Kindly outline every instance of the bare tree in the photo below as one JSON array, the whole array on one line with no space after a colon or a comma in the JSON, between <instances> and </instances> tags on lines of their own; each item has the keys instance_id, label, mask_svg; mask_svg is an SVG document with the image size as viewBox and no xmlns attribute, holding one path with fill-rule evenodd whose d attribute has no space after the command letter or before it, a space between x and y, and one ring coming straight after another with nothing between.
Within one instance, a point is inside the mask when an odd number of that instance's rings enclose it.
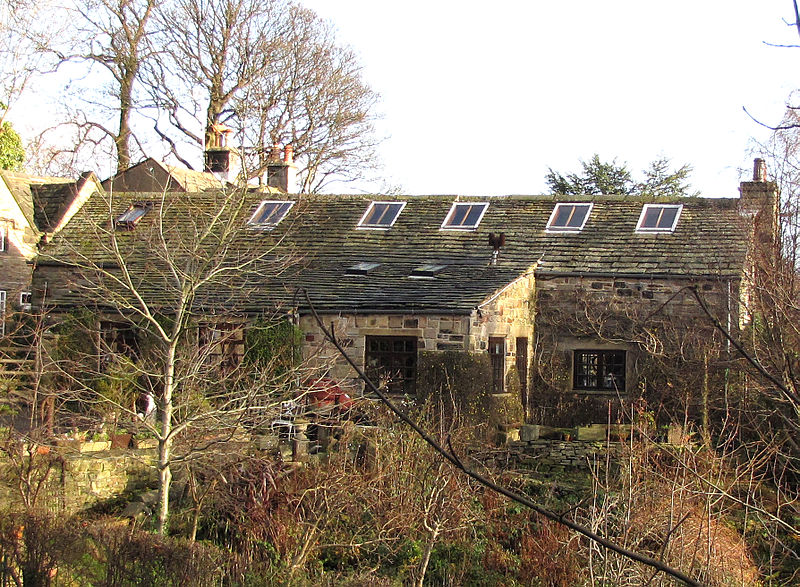
<instances>
[{"instance_id":1,"label":"bare tree","mask_svg":"<svg viewBox=\"0 0 800 587\"><path fill-rule=\"evenodd\" d=\"M97 198L85 206L80 215L43 255L35 287L53 293L43 299L62 315L53 331L57 338L46 348L51 392L59 399L69 399L95 415L104 414L111 425L120 421L147 431L157 439L159 490L158 531L164 533L168 525L170 484L174 465L229 442L244 423L254 425L271 410L284 389L284 397L299 375L287 367L282 352L261 353L246 361L246 317L255 305L263 315L262 327L269 330L282 315L250 299L267 278L288 270L295 258L275 250L280 238L269 238L244 226L255 197L236 191L195 194L190 199L165 193L146 202ZM294 352L291 338L285 352Z\"/></svg>"},{"instance_id":2,"label":"bare tree","mask_svg":"<svg viewBox=\"0 0 800 587\"><path fill-rule=\"evenodd\" d=\"M132 127L131 116L137 106L137 87L143 63L154 55L155 49L150 43L151 27L151 17L157 2L153 0L83 0L75 3L70 11L70 19L77 25L71 37L75 41L58 53L61 61L79 61L88 62L90 70L93 65L100 66L113 80L105 89L102 96L94 98L90 92L87 104L90 109L82 122L77 118L72 118L72 123L81 126L92 132L94 142L113 141L116 157L116 167L119 172L131 165L131 143L135 138ZM117 114L115 123L105 114L109 110Z\"/></svg>"},{"instance_id":3,"label":"bare tree","mask_svg":"<svg viewBox=\"0 0 800 587\"><path fill-rule=\"evenodd\" d=\"M222 123L239 131L239 139L247 153L245 175L250 179L263 173L271 145L281 143L292 145L300 169L303 191L319 190L334 175L344 179L358 174L371 159L375 143L371 121L376 96L365 84L353 52L337 44L331 27L311 11L281 0L262 2L255 0L181 0L158 11L164 57L155 64L147 82L159 112L180 135L174 139L157 118L155 131L170 141L174 155L180 155L180 142L185 139L196 148L216 147L217 126Z\"/></svg>"}]
</instances>

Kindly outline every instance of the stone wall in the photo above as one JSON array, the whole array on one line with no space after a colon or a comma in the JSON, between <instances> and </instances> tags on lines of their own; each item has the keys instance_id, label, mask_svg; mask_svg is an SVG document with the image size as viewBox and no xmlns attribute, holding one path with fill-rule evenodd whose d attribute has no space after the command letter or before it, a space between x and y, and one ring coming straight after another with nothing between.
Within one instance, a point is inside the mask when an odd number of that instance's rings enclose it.
<instances>
[{"instance_id":1,"label":"stone wall","mask_svg":"<svg viewBox=\"0 0 800 587\"><path fill-rule=\"evenodd\" d=\"M39 505L47 506L51 511L77 512L128 493L133 493L157 486L157 477L155 467L156 455L154 450L105 451L96 453L82 453L63 450L46 455L35 455L34 459L51 459L53 463L45 488L40 497ZM15 485L15 475L11 465L5 458L0 461L0 503L11 507L21 504L21 499Z\"/></svg>"},{"instance_id":2,"label":"stone wall","mask_svg":"<svg viewBox=\"0 0 800 587\"><path fill-rule=\"evenodd\" d=\"M607 443L602 441L560 441L539 439L530 441L518 441L509 443L505 451L501 451L492 455L490 463L501 469L525 470L542 474L551 474L596 471L605 467L607 456L610 452L611 460L616 462L622 451L622 445L618 442Z\"/></svg>"},{"instance_id":3,"label":"stone wall","mask_svg":"<svg viewBox=\"0 0 800 587\"><path fill-rule=\"evenodd\" d=\"M645 398L641 406L655 412L661 409L666 425L674 414L699 411L697 398L685 395L688 389L699 395L702 386L714 385L716 362L721 364L726 346L720 334L706 316L689 288L696 287L716 318L734 331L740 326L739 280L717 279L576 276L538 277L537 281L534 390L530 412L535 420L554 426L586 425L595 422L628 421L634 409L626 400ZM576 389L573 363L576 350L625 351L625 388L619 392Z\"/></svg>"},{"instance_id":4,"label":"stone wall","mask_svg":"<svg viewBox=\"0 0 800 587\"><path fill-rule=\"evenodd\" d=\"M532 271L488 298L468 315L446 314L368 314L324 315L320 317L326 326L332 325L336 336L359 367L364 368L366 336L405 336L418 338L418 351L454 351L487 352L489 337L502 337L506 339L506 371L516 363L515 340L518 336L529 338L533 332L531 308L533 298L534 278ZM313 317L307 315L300 318L299 326L304 334L303 343L304 358L311 360L317 367L329 370L328 376L356 390L362 387L355 373L330 343L326 341Z\"/></svg>"}]
</instances>

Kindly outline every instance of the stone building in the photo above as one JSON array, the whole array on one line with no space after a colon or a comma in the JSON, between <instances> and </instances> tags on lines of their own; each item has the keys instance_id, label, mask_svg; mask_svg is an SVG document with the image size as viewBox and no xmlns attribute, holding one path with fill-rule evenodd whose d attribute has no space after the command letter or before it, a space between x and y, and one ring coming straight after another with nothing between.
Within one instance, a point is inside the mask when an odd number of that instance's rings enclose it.
<instances>
[{"instance_id":1,"label":"stone building","mask_svg":"<svg viewBox=\"0 0 800 587\"><path fill-rule=\"evenodd\" d=\"M30 308L32 270L40 242L48 239L61 230L93 193L102 191L99 182L93 173L85 173L77 180L61 178L30 176L26 174L0 170L0 336L5 332L6 323L11 313Z\"/></svg>"},{"instance_id":2,"label":"stone building","mask_svg":"<svg viewBox=\"0 0 800 587\"><path fill-rule=\"evenodd\" d=\"M358 364L380 379L390 392L415 394L420 359L428 354L455 351L489 357L492 393L506 393L511 371L518 377L520 399L530 419L555 418L577 405L594 404L582 417L591 423L606 403L634 396L644 387L646 354L660 355L663 345L688 344L687 331L706 338L710 329L697 298L699 294L717 318L733 330L747 322L750 277L755 266L751 244L774 232L777 193L758 163L753 181L742 183L742 199L648 198L625 196L520 196L498 197L409 196L403 197L275 195L244 191L237 221L243 230L228 254L241 257L245 250L261 250L270 261L284 261L247 280L202 293L193 311L218 325L243 324L258 316L288 315L303 331L303 353L340 385L362 388L354 372L324 339L304 295ZM58 237L37 269L36 283L48 286L48 300L62 311L85 303L74 269L69 268L69 245L86 240L92 226L107 226L118 239L135 241L149 223L162 217L177 231L187 232L199 208L216 205L213 191L163 197L137 193L115 193L112 210L97 199ZM137 253L126 260L136 276L155 275L153 260ZM154 300L169 295L168 286L144 288ZM98 311L117 311L93 299Z\"/></svg>"}]
</instances>

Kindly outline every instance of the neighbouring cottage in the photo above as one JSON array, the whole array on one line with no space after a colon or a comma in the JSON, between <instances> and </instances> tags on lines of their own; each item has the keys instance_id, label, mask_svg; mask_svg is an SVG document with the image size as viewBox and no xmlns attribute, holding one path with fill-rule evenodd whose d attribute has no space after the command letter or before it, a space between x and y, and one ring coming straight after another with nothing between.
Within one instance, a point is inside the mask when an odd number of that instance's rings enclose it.
<instances>
[{"instance_id":1,"label":"neighbouring cottage","mask_svg":"<svg viewBox=\"0 0 800 587\"><path fill-rule=\"evenodd\" d=\"M763 244L775 235L778 191L766 178L763 161L757 160L753 181L741 184L741 199L649 198L625 196L511 196L507 197L267 195L254 189L234 193L215 190L193 193L113 193L113 198L94 198L47 249L36 267L34 300L45 298L55 314L87 305L86 291L91 291L91 274L79 271L76 253L112 268L105 242L119 242L126 268L155 307L169 309L174 285L158 267L166 255L151 249L154 227L159 227L157 246L182 248L188 256L203 257L204 245L186 241L219 206L235 206L236 238L224 248L232 263L252 256L261 270L230 278L198 293L191 309L198 321L212 325L197 340L243 329L258 316L290 315L303 332L303 354L343 386L362 388L353 371L322 336L304 294L357 363L394 393L416 395L422 364L438 353L453 351L487 359L492 394L517 393L529 420L586 423L606 420L611 401L622 405L629 398L669 394L671 380L649 360L695 365L692 351L715 337L697 297L732 331L747 323L750 287L758 265L753 243ZM109 298L89 300L99 313L118 316L128 311ZM244 337L238 333L224 352L241 355ZM725 345L704 353L706 363L720 357ZM670 398L661 397L668 418L676 414ZM698 407L692 398L683 408Z\"/></svg>"},{"instance_id":2,"label":"neighbouring cottage","mask_svg":"<svg viewBox=\"0 0 800 587\"><path fill-rule=\"evenodd\" d=\"M40 242L50 238L63 228L92 194L102 190L99 181L93 173L85 173L77 180L64 178L42 177L0 170L0 338L10 327L9 319L12 313L31 309L31 277Z\"/></svg>"}]
</instances>

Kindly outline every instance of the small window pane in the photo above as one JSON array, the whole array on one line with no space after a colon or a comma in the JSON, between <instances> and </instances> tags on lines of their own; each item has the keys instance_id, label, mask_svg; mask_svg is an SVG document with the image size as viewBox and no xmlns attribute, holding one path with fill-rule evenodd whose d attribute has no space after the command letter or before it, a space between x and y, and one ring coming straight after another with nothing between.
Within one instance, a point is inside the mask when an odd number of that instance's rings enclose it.
<instances>
[{"instance_id":1,"label":"small window pane","mask_svg":"<svg viewBox=\"0 0 800 587\"><path fill-rule=\"evenodd\" d=\"M359 228L389 228L394 224L406 204L405 202L372 202L359 223Z\"/></svg>"},{"instance_id":2,"label":"small window pane","mask_svg":"<svg viewBox=\"0 0 800 587\"><path fill-rule=\"evenodd\" d=\"M559 203L555 207L546 228L547 230L558 231L580 231L586 223L592 208L592 203L582 204Z\"/></svg>"},{"instance_id":3,"label":"small window pane","mask_svg":"<svg viewBox=\"0 0 800 587\"><path fill-rule=\"evenodd\" d=\"M455 202L452 206L441 228L455 230L473 230L478 226L485 212L488 207L488 203L463 203Z\"/></svg>"},{"instance_id":4,"label":"small window pane","mask_svg":"<svg viewBox=\"0 0 800 587\"><path fill-rule=\"evenodd\" d=\"M294 201L265 201L261 203L256 211L248 222L249 224L258 226L271 228L277 226L283 219L294 204Z\"/></svg>"}]
</instances>

